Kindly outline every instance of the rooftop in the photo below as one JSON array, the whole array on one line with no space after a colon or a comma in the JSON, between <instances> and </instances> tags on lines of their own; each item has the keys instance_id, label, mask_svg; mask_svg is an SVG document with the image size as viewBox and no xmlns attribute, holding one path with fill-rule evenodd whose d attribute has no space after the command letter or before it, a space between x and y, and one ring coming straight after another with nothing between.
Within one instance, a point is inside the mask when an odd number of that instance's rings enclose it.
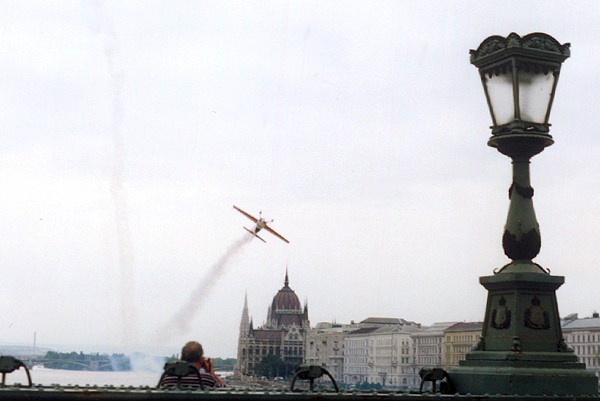
<instances>
[{"instance_id":1,"label":"rooftop","mask_svg":"<svg viewBox=\"0 0 600 401\"><path fill-rule=\"evenodd\" d=\"M377 330L379 328L377 327L365 327L358 329L349 333L349 335L356 335L372 333L372 332Z\"/></svg>"},{"instance_id":2,"label":"rooftop","mask_svg":"<svg viewBox=\"0 0 600 401\"><path fill-rule=\"evenodd\" d=\"M596 329L600 328L600 317L590 317L586 318L571 320L564 320L562 326L563 330L582 329Z\"/></svg>"},{"instance_id":3,"label":"rooftop","mask_svg":"<svg viewBox=\"0 0 600 401\"><path fill-rule=\"evenodd\" d=\"M420 331L413 334L418 336L437 335L442 335L445 330L454 325L458 323L456 322L446 322L442 323L435 323L431 326L426 326L422 327Z\"/></svg>"},{"instance_id":4,"label":"rooftop","mask_svg":"<svg viewBox=\"0 0 600 401\"><path fill-rule=\"evenodd\" d=\"M404 319L398 318L375 317L369 317L359 323L362 325L416 325L416 323L408 321Z\"/></svg>"},{"instance_id":5,"label":"rooftop","mask_svg":"<svg viewBox=\"0 0 600 401\"><path fill-rule=\"evenodd\" d=\"M460 322L451 326L444 330L444 332L466 331L471 331L482 330L483 328L483 322Z\"/></svg>"}]
</instances>

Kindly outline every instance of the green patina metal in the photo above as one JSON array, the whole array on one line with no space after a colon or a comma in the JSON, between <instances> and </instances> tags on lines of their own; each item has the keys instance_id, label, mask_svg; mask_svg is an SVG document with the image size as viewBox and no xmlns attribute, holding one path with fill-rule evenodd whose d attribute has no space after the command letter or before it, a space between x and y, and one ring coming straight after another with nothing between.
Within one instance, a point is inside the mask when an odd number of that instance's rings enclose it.
<instances>
[{"instance_id":1,"label":"green patina metal","mask_svg":"<svg viewBox=\"0 0 600 401\"><path fill-rule=\"evenodd\" d=\"M479 70L493 121L492 136L487 143L512 159L513 181L509 191L510 205L502 241L505 254L513 261L490 276L480 277L480 283L489 291L482 336L478 345L459 365L448 372L456 389L461 394L490 394L569 395L598 394L598 379L592 372L585 370L585 364L578 362L576 356L563 339L555 291L564 283L564 277L554 276L532 260L540 252L541 236L533 205L533 190L531 186L529 167L531 158L553 143L548 121L562 62L570 56L569 44L562 45L550 36L542 33L534 33L522 37L512 32L507 38L493 36L483 41L477 50L471 50L471 61ZM520 117L528 114L519 94L524 70L529 78L534 74L553 75L552 84L542 117L532 122ZM505 81L512 85L512 98L505 96L513 104L500 112L494 108L501 106L488 86L490 77L503 75ZM502 118L498 116L502 111L511 118L497 125Z\"/></svg>"}]
</instances>

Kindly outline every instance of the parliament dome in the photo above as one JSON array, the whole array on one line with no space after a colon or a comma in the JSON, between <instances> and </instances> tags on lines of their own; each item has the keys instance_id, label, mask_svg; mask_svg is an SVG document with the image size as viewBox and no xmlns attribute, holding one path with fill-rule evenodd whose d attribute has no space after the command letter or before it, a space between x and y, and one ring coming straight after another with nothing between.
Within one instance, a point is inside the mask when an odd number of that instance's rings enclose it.
<instances>
[{"instance_id":1,"label":"parliament dome","mask_svg":"<svg viewBox=\"0 0 600 401\"><path fill-rule=\"evenodd\" d=\"M271 311L274 312L282 310L293 311L302 311L301 304L298 297L294 291L289 287L289 281L287 271L284 282L284 287L280 289L273 299L271 307Z\"/></svg>"}]
</instances>

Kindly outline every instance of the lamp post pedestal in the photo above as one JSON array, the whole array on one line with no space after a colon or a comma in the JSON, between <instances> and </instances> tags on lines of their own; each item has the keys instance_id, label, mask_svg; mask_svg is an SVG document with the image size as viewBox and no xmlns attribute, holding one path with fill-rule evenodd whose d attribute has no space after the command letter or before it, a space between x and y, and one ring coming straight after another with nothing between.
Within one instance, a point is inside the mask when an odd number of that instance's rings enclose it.
<instances>
[{"instance_id":1,"label":"lamp post pedestal","mask_svg":"<svg viewBox=\"0 0 600 401\"><path fill-rule=\"evenodd\" d=\"M597 393L598 380L593 372L585 370L585 364L577 362L577 357L563 340L555 292L564 282L564 277L545 274L539 265L529 261L509 263L498 275L480 277L480 283L489 291L482 337L476 348L458 366L450 369L449 374L458 393L485 394L576 395Z\"/></svg>"}]
</instances>

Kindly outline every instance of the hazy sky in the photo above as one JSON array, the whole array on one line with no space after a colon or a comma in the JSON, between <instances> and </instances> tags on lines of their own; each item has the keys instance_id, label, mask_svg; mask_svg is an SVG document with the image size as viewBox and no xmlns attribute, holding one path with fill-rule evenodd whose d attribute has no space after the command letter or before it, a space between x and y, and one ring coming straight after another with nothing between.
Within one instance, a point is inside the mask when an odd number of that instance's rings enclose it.
<instances>
[{"instance_id":1,"label":"hazy sky","mask_svg":"<svg viewBox=\"0 0 600 401\"><path fill-rule=\"evenodd\" d=\"M439 321L483 320L486 293L477 280L508 262L500 246L511 179L510 160L486 145L491 121L476 68L470 65L468 52L490 35L542 31L572 45L572 56L563 67L551 118L554 145L532 160L532 180L535 206L542 233L542 249L536 261L567 280L558 293L559 311L587 316L600 308L597 269L600 265L600 137L598 118L600 87L600 3L593 1L446 1L344 2L302 0L295 2L152 1L62 2L0 1L0 250L2 269L0 289L0 344L31 343L36 331L38 343L102 351L122 346L179 348L188 338L202 341L209 356L234 357L245 291L255 326L262 324L273 296L282 286L287 265L291 286L303 302L308 299L310 322L362 320L370 316L398 317L427 324ZM263 212L290 244L264 233L267 244L251 240L217 275L215 266L238 243L251 223L231 207L235 204L252 213ZM157 333L178 314L188 318L185 333Z\"/></svg>"}]
</instances>

